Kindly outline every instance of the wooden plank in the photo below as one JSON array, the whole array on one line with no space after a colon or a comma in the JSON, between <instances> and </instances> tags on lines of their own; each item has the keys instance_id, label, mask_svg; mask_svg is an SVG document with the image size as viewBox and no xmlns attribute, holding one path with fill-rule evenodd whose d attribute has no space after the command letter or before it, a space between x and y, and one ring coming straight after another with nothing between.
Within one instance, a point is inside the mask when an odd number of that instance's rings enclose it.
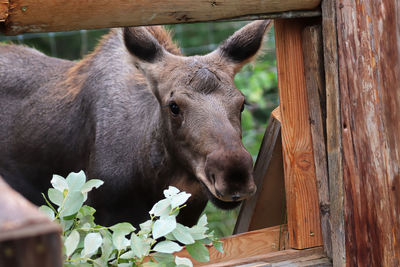
<instances>
[{"instance_id":1,"label":"wooden plank","mask_svg":"<svg viewBox=\"0 0 400 267\"><path fill-rule=\"evenodd\" d=\"M235 234L283 224L283 213L285 213L284 200L284 182L281 139L280 132L280 122L272 114L269 120L254 169L254 178L258 189L256 195L242 204L238 218L236 223L234 232Z\"/></svg>"},{"instance_id":2,"label":"wooden plank","mask_svg":"<svg viewBox=\"0 0 400 267\"><path fill-rule=\"evenodd\" d=\"M313 152L306 91L302 50L301 33L305 24L300 20L284 20L280 19L275 21L275 33L278 79L279 88L280 108L282 119L282 142L286 195L289 241L289 247L300 249L322 245L322 240L319 211Z\"/></svg>"},{"instance_id":3,"label":"wooden plank","mask_svg":"<svg viewBox=\"0 0 400 267\"><path fill-rule=\"evenodd\" d=\"M5 29L6 34L16 34L26 32L38 32L61 31L81 29L104 28L129 26L181 23L227 19L249 15L288 11L313 9L319 6L321 0L289 0L283 1L267 0L263 1L249 0L245 4L240 0L209 0L205 1L175 0L134 1L118 0L111 1L107 0L85 1L77 0L61 1L39 0L12 0L9 11L10 15L6 22Z\"/></svg>"},{"instance_id":4,"label":"wooden plank","mask_svg":"<svg viewBox=\"0 0 400 267\"><path fill-rule=\"evenodd\" d=\"M336 21L336 0L322 0L322 31L324 47L325 89L326 87L326 110L327 152L330 200L330 218L332 246L332 255L333 263L337 266L344 266L346 262L344 222L344 201L343 178L342 156L341 127L340 100L338 76L338 61Z\"/></svg>"},{"instance_id":5,"label":"wooden plank","mask_svg":"<svg viewBox=\"0 0 400 267\"><path fill-rule=\"evenodd\" d=\"M245 257L228 261L217 263L213 263L205 266L221 267L246 265L253 267L256 262L256 266L323 266L332 266L327 258L323 252L323 247L316 247L314 248L307 249L301 250L294 250L292 249L275 252L268 253L250 257ZM319 260L321 261L313 265L312 264L313 261L314 263ZM311 262L311 264L307 264Z\"/></svg>"},{"instance_id":6,"label":"wooden plank","mask_svg":"<svg viewBox=\"0 0 400 267\"><path fill-rule=\"evenodd\" d=\"M0 22L4 22L8 16L9 1L7 0L0 0Z\"/></svg>"},{"instance_id":7,"label":"wooden plank","mask_svg":"<svg viewBox=\"0 0 400 267\"><path fill-rule=\"evenodd\" d=\"M350 266L400 266L400 261L400 143L400 32L400 3L395 0L383 0L378 2L371 0L360 0L356 2L348 0L341 0L336 3L338 40L340 100L342 123L341 127L343 151L343 175L345 191L346 264Z\"/></svg>"},{"instance_id":8,"label":"wooden plank","mask_svg":"<svg viewBox=\"0 0 400 267\"><path fill-rule=\"evenodd\" d=\"M181 257L187 257L192 259L194 266L200 266L214 264L221 262L253 256L274 252L285 248L285 239L287 231L285 224L255 231L240 234L229 237L222 238L224 251L224 255L212 247L209 247L210 257L210 261L206 263L201 263L191 258L186 250L183 250L175 254Z\"/></svg>"},{"instance_id":9,"label":"wooden plank","mask_svg":"<svg viewBox=\"0 0 400 267\"><path fill-rule=\"evenodd\" d=\"M303 45L303 54L305 70L307 97L312 139L315 169L316 175L321 221L321 226L324 248L328 256L332 255L331 229L330 222L329 182L328 177L326 151L326 105L325 82L324 77L321 25L307 26L303 31L302 35Z\"/></svg>"},{"instance_id":10,"label":"wooden plank","mask_svg":"<svg viewBox=\"0 0 400 267\"><path fill-rule=\"evenodd\" d=\"M11 266L15 267L30 266L41 266L45 267L62 266L61 235L61 227L55 223L51 222L46 215L39 211L36 207L26 200L19 194L10 188L0 177L0 266Z\"/></svg>"}]
</instances>

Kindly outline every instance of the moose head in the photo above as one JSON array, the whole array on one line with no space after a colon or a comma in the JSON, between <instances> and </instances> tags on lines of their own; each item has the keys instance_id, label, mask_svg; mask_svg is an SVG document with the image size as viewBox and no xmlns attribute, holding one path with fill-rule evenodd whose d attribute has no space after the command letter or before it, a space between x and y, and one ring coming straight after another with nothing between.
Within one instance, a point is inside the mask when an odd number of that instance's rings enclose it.
<instances>
[{"instance_id":1,"label":"moose head","mask_svg":"<svg viewBox=\"0 0 400 267\"><path fill-rule=\"evenodd\" d=\"M159 104L161 112L161 128L164 133L168 153L178 161L205 187L209 197L216 206L227 209L235 207L244 199L255 193L256 189L252 173L252 158L241 142L241 116L245 103L245 97L234 85L234 76L241 68L245 64L252 60L260 49L265 31L270 25L270 21L255 21L242 28L219 46L215 51L203 56L197 56L185 57L168 52L152 34L145 27L125 28L123 34L125 44L132 57L132 62L145 76L151 89Z\"/></svg>"}]
</instances>

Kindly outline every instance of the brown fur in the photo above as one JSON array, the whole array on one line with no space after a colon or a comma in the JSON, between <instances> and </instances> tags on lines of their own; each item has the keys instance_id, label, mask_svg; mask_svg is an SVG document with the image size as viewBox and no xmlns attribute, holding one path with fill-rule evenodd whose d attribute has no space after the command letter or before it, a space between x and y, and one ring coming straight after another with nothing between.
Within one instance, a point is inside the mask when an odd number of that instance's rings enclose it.
<instances>
[{"instance_id":1,"label":"brown fur","mask_svg":"<svg viewBox=\"0 0 400 267\"><path fill-rule=\"evenodd\" d=\"M72 171L84 170L89 177L105 180L105 185L91 193L88 200L97 210L98 223L109 225L121 221L130 221L136 225L148 218L148 212L154 203L162 197L162 191L171 184L192 194L188 207L181 212L178 219L185 224L194 224L209 199L219 207L226 209L236 207L242 200L255 192L252 174L252 159L241 142L240 112L245 98L234 86L233 77L237 70L259 51L264 33L269 23L265 21L256 21L244 27L221 45L216 51L204 56L184 57L165 30L160 26L116 29L105 36L95 50L81 61L73 62L48 57L30 48L12 45L0 46L0 152L0 174L15 188L36 204L43 203L40 193L48 189L52 173L65 175Z\"/></svg>"}]
</instances>

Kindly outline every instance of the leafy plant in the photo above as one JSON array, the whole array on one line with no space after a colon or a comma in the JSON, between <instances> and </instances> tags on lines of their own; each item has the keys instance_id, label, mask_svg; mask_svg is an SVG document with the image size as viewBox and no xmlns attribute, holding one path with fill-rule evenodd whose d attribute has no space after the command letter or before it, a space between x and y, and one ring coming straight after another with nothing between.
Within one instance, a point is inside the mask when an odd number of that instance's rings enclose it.
<instances>
[{"instance_id":1,"label":"leafy plant","mask_svg":"<svg viewBox=\"0 0 400 267\"><path fill-rule=\"evenodd\" d=\"M47 204L38 208L46 213L51 219L59 223L63 229L62 235L65 253L64 266L113 266L124 267L141 265L146 266L194 266L189 258L174 256L173 253L182 250L184 245L191 256L198 261L203 262L209 261L209 252L205 245L212 243L223 254L222 244L207 227L207 218L204 214L193 227L184 226L176 221L176 217L184 206L191 194L181 192L176 188L171 186L164 191L165 198L156 203L149 213L151 219L139 225L140 229L136 230L130 223L124 222L108 227L97 225L94 218L95 209L84 204L90 191L102 185L103 181L95 179L86 181L86 174L82 171L78 173L70 173L65 179L58 175L54 175L51 181L53 188L48 189L48 198L43 194Z\"/></svg>"}]
</instances>

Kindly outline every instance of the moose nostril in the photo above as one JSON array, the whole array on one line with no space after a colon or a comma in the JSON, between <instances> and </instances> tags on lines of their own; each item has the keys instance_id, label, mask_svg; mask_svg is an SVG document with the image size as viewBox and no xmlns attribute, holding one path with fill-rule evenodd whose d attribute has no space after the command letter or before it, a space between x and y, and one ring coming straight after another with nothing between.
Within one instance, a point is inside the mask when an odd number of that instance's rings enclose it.
<instances>
[{"instance_id":1,"label":"moose nostril","mask_svg":"<svg viewBox=\"0 0 400 267\"><path fill-rule=\"evenodd\" d=\"M212 173L211 176L212 182L214 185L215 181L215 174Z\"/></svg>"},{"instance_id":2,"label":"moose nostril","mask_svg":"<svg viewBox=\"0 0 400 267\"><path fill-rule=\"evenodd\" d=\"M232 194L232 197L231 195L233 201L238 201L241 197L242 196L238 193L234 194Z\"/></svg>"}]
</instances>

